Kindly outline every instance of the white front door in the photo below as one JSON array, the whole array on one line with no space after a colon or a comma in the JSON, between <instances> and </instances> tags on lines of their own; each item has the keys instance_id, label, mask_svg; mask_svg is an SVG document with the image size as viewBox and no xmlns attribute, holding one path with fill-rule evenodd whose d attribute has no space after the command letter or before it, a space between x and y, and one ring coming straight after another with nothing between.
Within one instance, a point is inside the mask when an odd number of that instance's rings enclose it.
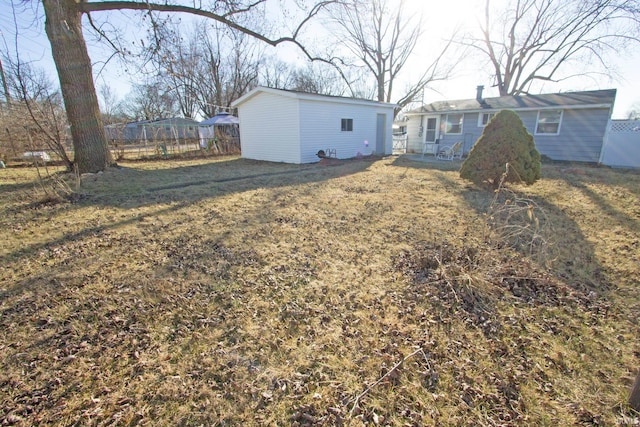
<instances>
[{"instance_id":1,"label":"white front door","mask_svg":"<svg viewBox=\"0 0 640 427\"><path fill-rule=\"evenodd\" d=\"M426 117L425 138L425 143L436 143L438 137L439 121L439 117Z\"/></svg>"}]
</instances>

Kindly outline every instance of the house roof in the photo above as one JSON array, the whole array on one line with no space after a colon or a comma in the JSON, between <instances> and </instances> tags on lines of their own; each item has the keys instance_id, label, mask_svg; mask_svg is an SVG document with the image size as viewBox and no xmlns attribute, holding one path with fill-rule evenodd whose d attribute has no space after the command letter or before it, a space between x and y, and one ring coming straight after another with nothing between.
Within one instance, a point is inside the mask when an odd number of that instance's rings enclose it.
<instances>
[{"instance_id":1,"label":"house roof","mask_svg":"<svg viewBox=\"0 0 640 427\"><path fill-rule=\"evenodd\" d=\"M396 104L387 103L365 99L328 95L324 95L292 90L278 89L262 86L258 86L232 103L232 107L236 108L237 107L261 93L268 93L296 99L330 102L366 105L374 105L392 108L396 108Z\"/></svg>"},{"instance_id":2,"label":"house roof","mask_svg":"<svg viewBox=\"0 0 640 427\"><path fill-rule=\"evenodd\" d=\"M199 123L192 119L188 118L176 117L170 118L163 118L147 120L143 120L134 122L130 122L125 125L128 127L132 127L144 125L157 126L161 126L169 124L177 124L179 123L192 125L196 125Z\"/></svg>"},{"instance_id":3,"label":"house roof","mask_svg":"<svg viewBox=\"0 0 640 427\"><path fill-rule=\"evenodd\" d=\"M411 115L420 114L454 112L473 112L509 109L514 110L532 110L566 108L579 108L612 107L616 96L616 88L615 89L601 90L548 94L516 96L518 95L484 98L481 102L476 99L471 99L444 101L435 102L405 113Z\"/></svg>"}]
</instances>

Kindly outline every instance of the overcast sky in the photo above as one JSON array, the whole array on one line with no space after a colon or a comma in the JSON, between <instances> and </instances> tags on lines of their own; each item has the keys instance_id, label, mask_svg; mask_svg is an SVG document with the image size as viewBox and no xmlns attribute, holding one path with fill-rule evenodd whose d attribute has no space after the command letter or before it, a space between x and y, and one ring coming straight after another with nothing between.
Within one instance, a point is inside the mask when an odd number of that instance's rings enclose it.
<instances>
[{"instance_id":1,"label":"overcast sky","mask_svg":"<svg viewBox=\"0 0 640 427\"><path fill-rule=\"evenodd\" d=\"M421 14L423 18L424 39L418 46L404 75L407 82L422 69L421 65L431 61L438 45L457 28L461 31L470 30L477 24L478 8L482 2L475 0L452 0L442 1L406 0L415 15L414 20ZM2 37L3 49L13 51L17 48L22 60L28 60L49 72L53 80L56 76L49 45L45 34L42 6L35 0L26 5L26 9L17 10L19 37L16 46L14 18L10 5L12 0L0 0L0 29ZM625 118L634 104L640 104L640 48L634 52L611 57L611 68L617 73L613 77L605 76L572 79L561 83L549 83L540 90L544 93L616 88L618 92L614 109L614 118ZM491 86L491 79L481 60L470 58L455 68L455 75L449 80L435 84L432 90L426 90L423 102L428 103L440 100L452 100L474 98L477 85L485 85L485 97L497 96L497 90ZM103 62L110 53L109 48L102 44L92 43L87 31L84 31L89 43L90 56L94 62L94 73L103 70L97 77L97 85L106 83L114 88L118 98L123 99L129 90L130 83L136 81L136 76L130 74L116 61L110 63L103 69ZM112 12L108 19L140 38L144 30L137 15ZM276 50L286 61L303 61L293 46L279 48ZM310 27L310 37L317 27ZM101 22L105 20L104 13L100 13ZM402 82L395 87L402 87ZM400 97L399 91L394 93Z\"/></svg>"}]
</instances>

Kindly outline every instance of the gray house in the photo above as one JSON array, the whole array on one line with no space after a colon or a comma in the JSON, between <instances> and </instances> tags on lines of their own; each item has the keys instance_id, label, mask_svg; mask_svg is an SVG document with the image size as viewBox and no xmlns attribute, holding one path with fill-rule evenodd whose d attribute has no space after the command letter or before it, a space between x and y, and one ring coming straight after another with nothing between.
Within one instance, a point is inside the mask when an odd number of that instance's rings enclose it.
<instances>
[{"instance_id":1,"label":"gray house","mask_svg":"<svg viewBox=\"0 0 640 427\"><path fill-rule=\"evenodd\" d=\"M475 100L471 99L436 102L406 113L408 141L407 150L420 153L437 153L440 147L452 145L457 142L463 142L463 153L467 154L482 133L484 127L497 112L504 109L513 110L519 115L528 131L533 135L538 151L551 159L590 162L599 162L607 128L612 112L616 94L616 89L536 95L510 96L487 98L482 97L483 86L478 86Z\"/></svg>"},{"instance_id":2,"label":"gray house","mask_svg":"<svg viewBox=\"0 0 640 427\"><path fill-rule=\"evenodd\" d=\"M178 139L184 140L189 139L197 140L199 138L198 129L198 122L192 119L175 117L173 118L165 118L153 120L147 120L123 124L109 125L105 126L105 130L107 137L110 141L130 142L145 141L170 141Z\"/></svg>"}]
</instances>

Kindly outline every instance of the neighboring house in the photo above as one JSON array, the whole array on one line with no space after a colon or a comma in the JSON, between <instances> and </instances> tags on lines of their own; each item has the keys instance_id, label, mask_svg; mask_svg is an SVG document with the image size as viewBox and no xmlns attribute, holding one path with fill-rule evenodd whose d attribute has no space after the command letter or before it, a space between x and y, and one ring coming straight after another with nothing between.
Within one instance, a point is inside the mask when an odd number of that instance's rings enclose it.
<instances>
[{"instance_id":1,"label":"neighboring house","mask_svg":"<svg viewBox=\"0 0 640 427\"><path fill-rule=\"evenodd\" d=\"M149 120L127 123L123 125L109 125L105 126L108 141L121 141L125 142L144 141L160 141L182 139L198 139L198 122L191 119L177 117L153 120Z\"/></svg>"},{"instance_id":2,"label":"neighboring house","mask_svg":"<svg viewBox=\"0 0 640 427\"><path fill-rule=\"evenodd\" d=\"M335 153L335 157L342 159L371 154L387 155L392 153L392 125L395 105L367 100L314 94L263 87L257 87L234 102L232 106L239 110L242 158L291 163L308 163L320 160L316 154L321 150Z\"/></svg>"},{"instance_id":3,"label":"neighboring house","mask_svg":"<svg viewBox=\"0 0 640 427\"><path fill-rule=\"evenodd\" d=\"M478 86L475 99L436 102L407 113L408 151L434 153L441 147L454 144L460 140L464 145L463 151L466 155L482 133L484 127L497 112L504 109L513 110L519 115L528 131L533 135L537 149L543 155L555 160L594 162L599 161L607 128L612 112L616 93L616 89L535 95L507 96L488 98L482 98L483 86Z\"/></svg>"}]
</instances>

